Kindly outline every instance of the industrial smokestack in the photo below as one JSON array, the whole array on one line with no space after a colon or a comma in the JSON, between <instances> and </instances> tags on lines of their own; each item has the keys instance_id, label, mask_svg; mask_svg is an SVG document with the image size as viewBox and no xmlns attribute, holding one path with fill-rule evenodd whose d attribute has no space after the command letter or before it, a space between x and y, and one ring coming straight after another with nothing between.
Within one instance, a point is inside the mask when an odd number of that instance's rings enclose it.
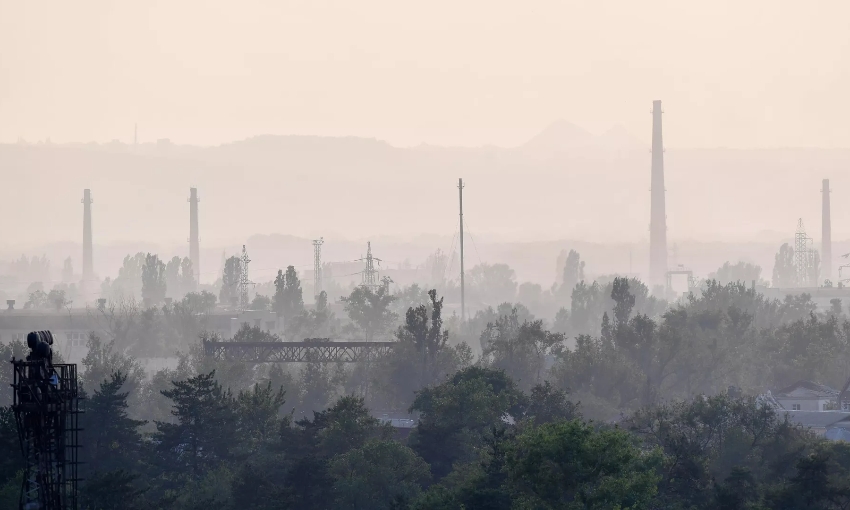
<instances>
[{"instance_id":1,"label":"industrial smokestack","mask_svg":"<svg viewBox=\"0 0 850 510\"><path fill-rule=\"evenodd\" d=\"M831 226L830 201L830 195L829 180L825 178L822 182L822 252L821 265L822 269L821 280L832 280L832 275L831 271L832 267Z\"/></svg>"},{"instance_id":2,"label":"industrial smokestack","mask_svg":"<svg viewBox=\"0 0 850 510\"><path fill-rule=\"evenodd\" d=\"M651 176L651 212L650 235L650 288L665 284L666 280L667 264L666 209L665 198L662 129L662 109L660 100L654 100L653 105L652 157Z\"/></svg>"},{"instance_id":3,"label":"industrial smokestack","mask_svg":"<svg viewBox=\"0 0 850 510\"><path fill-rule=\"evenodd\" d=\"M200 268L199 245L198 209L199 199L197 193L197 188L190 188L190 196L189 200L190 204L190 258L192 265L195 278L195 282L199 284Z\"/></svg>"},{"instance_id":4,"label":"industrial smokestack","mask_svg":"<svg viewBox=\"0 0 850 510\"><path fill-rule=\"evenodd\" d=\"M83 261L82 276L84 283L88 283L93 277L93 254L92 231L91 207L92 201L90 189L85 189L82 201L84 205L83 247Z\"/></svg>"}]
</instances>

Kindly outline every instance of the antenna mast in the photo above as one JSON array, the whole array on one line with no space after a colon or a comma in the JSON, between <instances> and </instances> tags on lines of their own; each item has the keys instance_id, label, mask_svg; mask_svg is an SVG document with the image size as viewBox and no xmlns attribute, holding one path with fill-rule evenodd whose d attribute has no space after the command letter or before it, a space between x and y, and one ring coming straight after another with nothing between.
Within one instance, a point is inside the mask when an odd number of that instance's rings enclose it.
<instances>
[{"instance_id":1,"label":"antenna mast","mask_svg":"<svg viewBox=\"0 0 850 510\"><path fill-rule=\"evenodd\" d=\"M461 321L465 320L465 293L464 270L464 249L463 244L464 240L463 229L463 187L464 189L462 178L459 178L459 182L458 186L459 192L459 220L460 228L459 226L460 254L460 273L461 295Z\"/></svg>"},{"instance_id":2,"label":"antenna mast","mask_svg":"<svg viewBox=\"0 0 850 510\"><path fill-rule=\"evenodd\" d=\"M323 290L321 255L321 249L323 242L323 237L317 240L313 240L314 252L314 292L315 296L319 296Z\"/></svg>"},{"instance_id":3,"label":"antenna mast","mask_svg":"<svg viewBox=\"0 0 850 510\"><path fill-rule=\"evenodd\" d=\"M245 245L243 245L240 263L240 278L239 282L240 300L240 309L244 311L248 309L250 305L248 287L253 284L248 277L248 266L251 261L248 256Z\"/></svg>"}]
</instances>

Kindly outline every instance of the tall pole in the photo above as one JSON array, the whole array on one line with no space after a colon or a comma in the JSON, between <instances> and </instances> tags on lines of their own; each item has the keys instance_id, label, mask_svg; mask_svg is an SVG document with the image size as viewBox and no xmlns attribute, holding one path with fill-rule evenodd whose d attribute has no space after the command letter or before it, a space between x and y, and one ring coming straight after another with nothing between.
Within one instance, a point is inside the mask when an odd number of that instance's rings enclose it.
<instances>
[{"instance_id":1,"label":"tall pole","mask_svg":"<svg viewBox=\"0 0 850 510\"><path fill-rule=\"evenodd\" d=\"M196 285L200 285L200 266L199 243L199 229L198 206L199 200L197 188L190 188L190 196L189 200L190 204L190 258L193 268L194 278Z\"/></svg>"},{"instance_id":2,"label":"tall pole","mask_svg":"<svg viewBox=\"0 0 850 510\"><path fill-rule=\"evenodd\" d=\"M829 178L822 181L822 256L821 265L822 269L821 280L828 280L832 281L832 256L831 233L830 195Z\"/></svg>"},{"instance_id":3,"label":"tall pole","mask_svg":"<svg viewBox=\"0 0 850 510\"><path fill-rule=\"evenodd\" d=\"M459 230L460 248L460 273L461 295L461 318L463 322L465 319L465 293L464 270L464 255L463 212L463 185L462 178L459 178L459 220L460 226Z\"/></svg>"},{"instance_id":4,"label":"tall pole","mask_svg":"<svg viewBox=\"0 0 850 510\"><path fill-rule=\"evenodd\" d=\"M313 240L314 252L314 293L317 298L321 293L323 289L321 255L321 249L323 242L323 237L317 240Z\"/></svg>"},{"instance_id":5,"label":"tall pole","mask_svg":"<svg viewBox=\"0 0 850 510\"><path fill-rule=\"evenodd\" d=\"M84 205L83 247L83 275L84 284L89 282L93 277L93 253L92 230L92 226L91 207L92 201L90 189L85 189L82 201Z\"/></svg>"}]
</instances>

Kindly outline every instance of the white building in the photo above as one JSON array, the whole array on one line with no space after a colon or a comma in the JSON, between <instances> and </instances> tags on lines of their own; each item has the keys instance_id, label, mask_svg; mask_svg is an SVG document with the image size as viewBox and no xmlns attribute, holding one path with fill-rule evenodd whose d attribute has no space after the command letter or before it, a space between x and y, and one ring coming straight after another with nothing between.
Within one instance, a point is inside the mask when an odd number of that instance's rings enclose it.
<instances>
[{"instance_id":1,"label":"white building","mask_svg":"<svg viewBox=\"0 0 850 510\"><path fill-rule=\"evenodd\" d=\"M824 385L808 381L800 381L792 385L782 389L773 394L776 401L785 409L789 411L824 411L829 410L835 407L839 393L839 391Z\"/></svg>"}]
</instances>

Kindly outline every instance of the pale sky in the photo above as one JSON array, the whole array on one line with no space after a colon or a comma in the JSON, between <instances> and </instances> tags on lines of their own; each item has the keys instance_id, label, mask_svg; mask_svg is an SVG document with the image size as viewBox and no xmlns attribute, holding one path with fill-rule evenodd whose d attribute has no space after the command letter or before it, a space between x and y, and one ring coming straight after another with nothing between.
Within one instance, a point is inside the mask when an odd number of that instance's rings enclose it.
<instances>
[{"instance_id":1,"label":"pale sky","mask_svg":"<svg viewBox=\"0 0 850 510\"><path fill-rule=\"evenodd\" d=\"M351 135L380 138L400 147L420 144L513 146L520 144L560 117L597 133L618 124L648 143L651 100L664 100L666 145L672 147L850 147L850 2L839 0L806 2L781 0L645 1L519 1L474 0L248 1L36 2L0 0L0 142L51 138L54 142L132 140L134 122L143 142L165 137L180 143L211 145L261 134Z\"/></svg>"}]
</instances>

